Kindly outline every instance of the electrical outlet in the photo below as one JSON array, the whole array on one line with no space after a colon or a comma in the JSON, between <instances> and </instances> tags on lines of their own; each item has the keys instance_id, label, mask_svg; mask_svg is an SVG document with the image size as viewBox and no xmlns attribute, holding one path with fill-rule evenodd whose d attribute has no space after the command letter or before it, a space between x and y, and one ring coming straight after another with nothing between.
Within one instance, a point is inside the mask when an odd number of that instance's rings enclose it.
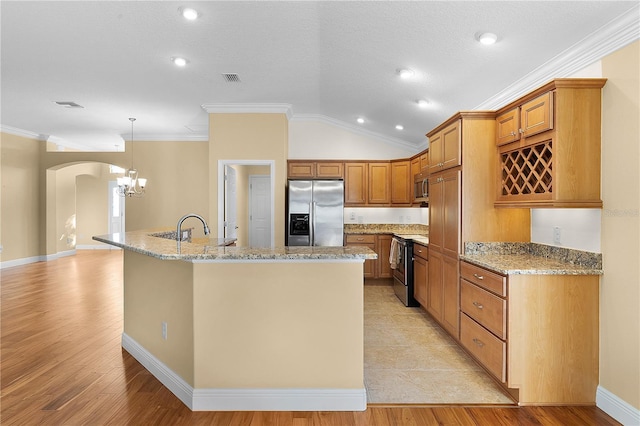
<instances>
[{"instance_id":1,"label":"electrical outlet","mask_svg":"<svg viewBox=\"0 0 640 426\"><path fill-rule=\"evenodd\" d=\"M411 216L409 215L407 215L406 218L407 223L411 223Z\"/></svg>"},{"instance_id":2,"label":"electrical outlet","mask_svg":"<svg viewBox=\"0 0 640 426\"><path fill-rule=\"evenodd\" d=\"M399 223L402 223L400 224L404 223L404 216L400 215L399 218Z\"/></svg>"},{"instance_id":3,"label":"electrical outlet","mask_svg":"<svg viewBox=\"0 0 640 426\"><path fill-rule=\"evenodd\" d=\"M554 244L561 244L561 228L557 226L556 226L554 227L553 228L553 240Z\"/></svg>"},{"instance_id":4,"label":"electrical outlet","mask_svg":"<svg viewBox=\"0 0 640 426\"><path fill-rule=\"evenodd\" d=\"M350 220L355 221L356 219L356 214L355 212L351 212L350 215Z\"/></svg>"},{"instance_id":5,"label":"electrical outlet","mask_svg":"<svg viewBox=\"0 0 640 426\"><path fill-rule=\"evenodd\" d=\"M163 321L162 324L162 336L163 340L167 340L167 322Z\"/></svg>"}]
</instances>

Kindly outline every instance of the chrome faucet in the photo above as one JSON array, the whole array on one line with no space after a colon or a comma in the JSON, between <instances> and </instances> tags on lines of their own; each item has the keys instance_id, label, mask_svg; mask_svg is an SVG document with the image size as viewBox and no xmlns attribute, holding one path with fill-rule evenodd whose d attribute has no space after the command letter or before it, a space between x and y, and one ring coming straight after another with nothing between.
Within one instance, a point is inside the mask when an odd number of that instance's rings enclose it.
<instances>
[{"instance_id":1,"label":"chrome faucet","mask_svg":"<svg viewBox=\"0 0 640 426\"><path fill-rule=\"evenodd\" d=\"M192 213L186 215L179 219L176 230L177 234L176 235L176 239L179 243L181 240L181 228L182 224L187 218L192 217L199 219L203 224L204 228L204 234L207 235L211 232L204 218L197 214Z\"/></svg>"}]
</instances>

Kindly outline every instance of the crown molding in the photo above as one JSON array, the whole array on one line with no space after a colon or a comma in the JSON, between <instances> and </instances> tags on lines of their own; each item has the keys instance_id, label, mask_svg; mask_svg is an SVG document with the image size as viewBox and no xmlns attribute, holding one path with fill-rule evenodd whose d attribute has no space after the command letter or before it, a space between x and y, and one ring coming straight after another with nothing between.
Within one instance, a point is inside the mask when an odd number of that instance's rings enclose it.
<instances>
[{"instance_id":1,"label":"crown molding","mask_svg":"<svg viewBox=\"0 0 640 426\"><path fill-rule=\"evenodd\" d=\"M491 110L498 109L555 78L569 77L579 71L608 55L635 41L640 38L640 5L636 5L626 12L608 23L580 41L556 56L474 108L478 110Z\"/></svg>"},{"instance_id":2,"label":"crown molding","mask_svg":"<svg viewBox=\"0 0 640 426\"><path fill-rule=\"evenodd\" d=\"M290 120L291 122L302 121L311 121L320 122L344 129L353 133L359 134L386 143L394 145L407 149L413 150L420 149L422 146L427 147L426 141L422 144L418 146L418 145L400 139L387 137L378 133L367 130L361 127L320 114L295 114Z\"/></svg>"},{"instance_id":3,"label":"crown molding","mask_svg":"<svg viewBox=\"0 0 640 426\"><path fill-rule=\"evenodd\" d=\"M228 103L213 103L209 104L204 104L200 106L208 113L282 113L286 115L289 120L292 116L292 105L284 103L260 103L250 104Z\"/></svg>"},{"instance_id":4,"label":"crown molding","mask_svg":"<svg viewBox=\"0 0 640 426\"><path fill-rule=\"evenodd\" d=\"M11 134L17 136L44 141L48 138L43 135L29 131L4 125L0 125L0 132L5 133Z\"/></svg>"}]
</instances>

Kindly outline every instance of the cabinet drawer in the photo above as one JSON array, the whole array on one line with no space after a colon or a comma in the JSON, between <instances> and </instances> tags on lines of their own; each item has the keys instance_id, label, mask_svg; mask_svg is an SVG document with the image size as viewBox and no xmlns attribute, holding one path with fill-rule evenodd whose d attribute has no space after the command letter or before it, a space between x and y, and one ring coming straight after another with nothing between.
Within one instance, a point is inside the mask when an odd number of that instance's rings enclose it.
<instances>
[{"instance_id":1,"label":"cabinet drawer","mask_svg":"<svg viewBox=\"0 0 640 426\"><path fill-rule=\"evenodd\" d=\"M360 244L375 244L375 240L376 236L373 234L346 234L346 241L347 245Z\"/></svg>"},{"instance_id":2,"label":"cabinet drawer","mask_svg":"<svg viewBox=\"0 0 640 426\"><path fill-rule=\"evenodd\" d=\"M501 339L506 339L506 300L502 299L491 293L462 279L461 282L461 310Z\"/></svg>"},{"instance_id":3,"label":"cabinet drawer","mask_svg":"<svg viewBox=\"0 0 640 426\"><path fill-rule=\"evenodd\" d=\"M465 348L484 365L487 370L504 383L506 382L506 343L496 337L467 316L465 313L461 314L460 341Z\"/></svg>"},{"instance_id":4,"label":"cabinet drawer","mask_svg":"<svg viewBox=\"0 0 640 426\"><path fill-rule=\"evenodd\" d=\"M461 262L461 277L472 283L503 297L506 297L506 284L507 282L506 277L466 262Z\"/></svg>"},{"instance_id":5,"label":"cabinet drawer","mask_svg":"<svg viewBox=\"0 0 640 426\"><path fill-rule=\"evenodd\" d=\"M425 260L428 260L428 249L427 247L420 244L414 244L414 256L422 258Z\"/></svg>"}]
</instances>

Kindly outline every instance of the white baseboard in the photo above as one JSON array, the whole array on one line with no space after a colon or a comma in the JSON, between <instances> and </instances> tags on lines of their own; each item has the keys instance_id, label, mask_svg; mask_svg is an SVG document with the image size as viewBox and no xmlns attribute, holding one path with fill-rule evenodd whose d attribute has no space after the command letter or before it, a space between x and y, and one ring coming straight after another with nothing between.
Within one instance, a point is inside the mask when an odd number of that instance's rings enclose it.
<instances>
[{"instance_id":1,"label":"white baseboard","mask_svg":"<svg viewBox=\"0 0 640 426\"><path fill-rule=\"evenodd\" d=\"M640 409L634 407L629 404L614 394L599 385L596 394L596 406L625 426L640 426Z\"/></svg>"},{"instance_id":2,"label":"white baseboard","mask_svg":"<svg viewBox=\"0 0 640 426\"><path fill-rule=\"evenodd\" d=\"M47 261L55 260L64 257L76 255L76 248L69 250L56 253L55 254L49 255L44 256L46 262Z\"/></svg>"},{"instance_id":3,"label":"white baseboard","mask_svg":"<svg viewBox=\"0 0 640 426\"><path fill-rule=\"evenodd\" d=\"M44 256L35 256L31 257L5 261L0 263L0 269L2 269L19 266L20 266L47 260Z\"/></svg>"},{"instance_id":4,"label":"white baseboard","mask_svg":"<svg viewBox=\"0 0 640 426\"><path fill-rule=\"evenodd\" d=\"M366 391L364 387L360 389L310 389L306 388L282 389L194 389L181 378L124 332L122 338L122 347L137 360L190 409L194 411L362 411L366 410Z\"/></svg>"}]
</instances>

